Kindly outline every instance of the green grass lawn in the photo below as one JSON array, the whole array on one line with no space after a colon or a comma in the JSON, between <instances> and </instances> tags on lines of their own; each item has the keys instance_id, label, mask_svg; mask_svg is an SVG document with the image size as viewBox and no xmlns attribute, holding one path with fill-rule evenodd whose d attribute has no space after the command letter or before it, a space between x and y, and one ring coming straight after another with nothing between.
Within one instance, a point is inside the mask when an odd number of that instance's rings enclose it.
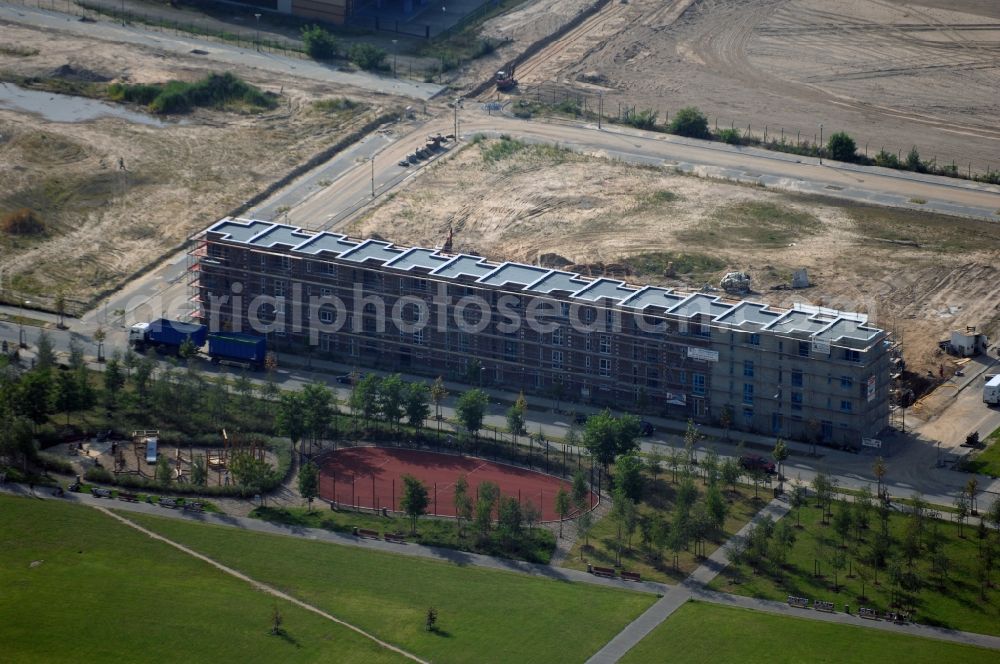
<instances>
[{"instance_id":1,"label":"green grass lawn","mask_svg":"<svg viewBox=\"0 0 1000 664\"><path fill-rule=\"evenodd\" d=\"M997 661L998 653L991 650L846 625L831 624L800 618L791 618L736 608L720 606L691 601L683 606L620 660L624 664L660 663L669 660L673 664L712 662L738 662L742 664L822 663L851 664L867 664L871 662L905 662L909 664L940 664L944 662L962 662L966 664L989 664Z\"/></svg>"},{"instance_id":2,"label":"green grass lawn","mask_svg":"<svg viewBox=\"0 0 1000 664\"><path fill-rule=\"evenodd\" d=\"M672 552L665 551L662 559L652 557L644 551L638 530L633 538L631 549L624 549L622 555L623 569L640 573L644 579L671 583L682 580L698 567L701 561L694 554L693 542L690 551L680 551L676 570L672 564ZM615 557L617 525L609 514L595 524L589 539L589 546L585 547L582 539L577 541L562 566L573 569L585 570L588 562L594 565L610 567L614 565ZM736 493L731 493L728 487L723 487L723 494L730 499L730 511L726 521L723 533L718 533L705 543L704 555L710 555L718 547L747 523L764 503L765 489L760 490L761 502L753 502L753 489L738 485ZM670 482L672 475L668 472L660 475L655 482L647 476L645 497L639 505L640 514L671 519L671 511L675 503L676 484ZM703 498L705 488L700 480L696 480L696 486L699 491L699 500Z\"/></svg>"},{"instance_id":3,"label":"green grass lawn","mask_svg":"<svg viewBox=\"0 0 1000 664\"><path fill-rule=\"evenodd\" d=\"M318 508L310 511L304 508L276 508L270 507L256 508L250 513L251 517L282 524L325 529L337 532L351 532L354 527L369 529L382 533L405 533L410 541L421 544L523 560L544 564L548 563L555 548L555 539L551 531L540 527L525 530L519 538L506 546L502 545L495 530L487 541L480 541L473 528L466 524L463 536L459 536L457 524L453 519L422 518L418 520L416 536L409 536L411 525L408 516L383 516L349 509L327 510L321 502Z\"/></svg>"},{"instance_id":4,"label":"green grass lawn","mask_svg":"<svg viewBox=\"0 0 1000 664\"><path fill-rule=\"evenodd\" d=\"M272 598L198 560L150 538L90 508L68 504L0 495L0 640L3 662L177 661L182 662L375 662L404 661L357 634L289 603ZM283 636L269 635L273 608L278 607L287 633Z\"/></svg>"},{"instance_id":5,"label":"green grass lawn","mask_svg":"<svg viewBox=\"0 0 1000 664\"><path fill-rule=\"evenodd\" d=\"M1000 477L1000 427L982 441L986 447L981 451L976 453L969 459L963 463L963 469L969 472L985 474L994 477Z\"/></svg>"},{"instance_id":6,"label":"green grass lawn","mask_svg":"<svg viewBox=\"0 0 1000 664\"><path fill-rule=\"evenodd\" d=\"M268 584L273 585L427 659L437 662L583 662L656 600L655 596L574 583L558 582L511 573L393 555L275 535L267 535L129 513L127 517ZM424 630L424 619L429 606L438 610L440 633L431 633Z\"/></svg>"},{"instance_id":7,"label":"green grass lawn","mask_svg":"<svg viewBox=\"0 0 1000 664\"><path fill-rule=\"evenodd\" d=\"M861 601L862 581L859 575L848 576L851 569L842 570L836 580L840 589L834 590L834 576L830 561L831 554L841 545L832 525L821 524L821 509L811 505L801 511L801 529L796 529L797 538L778 577L772 572L753 573L747 565L728 570L710 583L711 588L739 594L784 601L789 594L833 602L839 609L844 603L855 607L863 605L883 610L890 608L892 583L885 567L879 571L879 586L874 584L871 566L865 563L868 546L881 526L878 516L873 513L870 529L862 532L862 542L854 543L852 534L847 541L847 557L854 568L861 560L868 578L864 590L865 599ZM996 583L998 571L993 572L993 585L982 600L976 574L979 542L975 528L965 525L963 538L958 538L958 524L937 520L927 527L937 527L950 567L946 579L933 571L926 554L917 560L915 570L922 587L914 593L914 619L921 623L987 634L1000 634L1000 588ZM908 517L894 512L890 519L890 533L894 540L893 551L899 551L899 542L905 530ZM822 577L813 576L814 563L818 558ZM997 533L990 533L989 538L996 547ZM794 512L786 517L794 524L796 517Z\"/></svg>"}]
</instances>

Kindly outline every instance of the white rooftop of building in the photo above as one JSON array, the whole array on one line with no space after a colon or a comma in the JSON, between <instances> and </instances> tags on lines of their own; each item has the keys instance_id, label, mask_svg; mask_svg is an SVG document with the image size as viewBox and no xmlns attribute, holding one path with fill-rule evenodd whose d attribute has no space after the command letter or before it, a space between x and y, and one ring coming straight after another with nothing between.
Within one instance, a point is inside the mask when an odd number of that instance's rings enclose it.
<instances>
[{"instance_id":1,"label":"white rooftop of building","mask_svg":"<svg viewBox=\"0 0 1000 664\"><path fill-rule=\"evenodd\" d=\"M570 301L619 307L651 314L666 314L679 318L700 317L700 323L750 332L761 331L860 347L868 345L882 336L884 331L869 325L865 314L827 309L804 304L794 304L790 309L774 308L762 303L747 300L735 301L707 293L687 293L661 287L631 285L616 279L585 277L575 273L512 262L495 263L479 256L446 253L441 250L417 247L399 247L382 240L356 240L337 233L306 231L293 226L254 220L223 218L204 232L219 236L215 239L265 249L283 247L293 254L366 264L378 264L393 269L459 283L477 283L542 296L563 293Z\"/></svg>"}]
</instances>

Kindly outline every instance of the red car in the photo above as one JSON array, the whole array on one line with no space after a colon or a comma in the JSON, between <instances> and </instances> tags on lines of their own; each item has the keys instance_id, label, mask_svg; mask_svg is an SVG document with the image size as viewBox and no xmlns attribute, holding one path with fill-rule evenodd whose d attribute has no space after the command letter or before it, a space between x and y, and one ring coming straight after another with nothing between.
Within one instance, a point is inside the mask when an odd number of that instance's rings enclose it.
<instances>
[{"instance_id":1,"label":"red car","mask_svg":"<svg viewBox=\"0 0 1000 664\"><path fill-rule=\"evenodd\" d=\"M739 460L742 467L749 471L759 470L769 474L776 473L775 463L764 458L764 457L757 455L746 454L741 456Z\"/></svg>"}]
</instances>

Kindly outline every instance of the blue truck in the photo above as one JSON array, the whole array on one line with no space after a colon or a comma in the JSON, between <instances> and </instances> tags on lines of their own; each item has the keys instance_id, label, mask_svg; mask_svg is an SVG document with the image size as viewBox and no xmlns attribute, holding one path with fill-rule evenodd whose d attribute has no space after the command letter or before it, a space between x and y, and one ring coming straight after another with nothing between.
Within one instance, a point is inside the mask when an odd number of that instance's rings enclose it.
<instances>
[{"instance_id":1,"label":"blue truck","mask_svg":"<svg viewBox=\"0 0 1000 664\"><path fill-rule=\"evenodd\" d=\"M258 370L263 368L266 356L266 337L244 333L222 332L208 334L208 354L213 363L244 367Z\"/></svg>"},{"instance_id":2,"label":"blue truck","mask_svg":"<svg viewBox=\"0 0 1000 664\"><path fill-rule=\"evenodd\" d=\"M209 333L206 326L162 318L149 322L144 322L133 325L130 329L129 340L137 352L143 352L148 348L153 348L160 352L178 354L182 345L189 341L196 352L208 343L208 355L213 363L237 366L258 370L263 368L267 351L266 338L258 335L228 332Z\"/></svg>"},{"instance_id":3,"label":"blue truck","mask_svg":"<svg viewBox=\"0 0 1000 664\"><path fill-rule=\"evenodd\" d=\"M130 328L129 341L138 352L143 352L147 347L176 354L184 343L189 340L195 349L199 348L205 344L207 330L204 325L181 322L164 318L149 322L137 323Z\"/></svg>"}]
</instances>

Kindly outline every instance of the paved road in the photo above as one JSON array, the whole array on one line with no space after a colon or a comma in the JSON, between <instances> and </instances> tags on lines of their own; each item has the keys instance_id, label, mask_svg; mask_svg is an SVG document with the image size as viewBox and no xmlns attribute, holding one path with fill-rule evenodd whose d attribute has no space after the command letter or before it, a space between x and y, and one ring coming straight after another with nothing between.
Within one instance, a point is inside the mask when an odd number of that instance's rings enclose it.
<instances>
[{"instance_id":1,"label":"paved road","mask_svg":"<svg viewBox=\"0 0 1000 664\"><path fill-rule=\"evenodd\" d=\"M124 26L108 22L80 22L75 16L21 5L0 5L0 20L29 25L48 30L66 32L117 43L141 46L178 54L189 55L196 49L205 52L201 57L229 65L252 67L275 75L276 84L280 82L280 76L294 75L337 85L348 86L372 92L426 100L435 96L443 89L440 85L361 72L349 72L313 61L266 53L225 43L199 39L182 33L178 35L149 31L141 26Z\"/></svg>"}]
</instances>

